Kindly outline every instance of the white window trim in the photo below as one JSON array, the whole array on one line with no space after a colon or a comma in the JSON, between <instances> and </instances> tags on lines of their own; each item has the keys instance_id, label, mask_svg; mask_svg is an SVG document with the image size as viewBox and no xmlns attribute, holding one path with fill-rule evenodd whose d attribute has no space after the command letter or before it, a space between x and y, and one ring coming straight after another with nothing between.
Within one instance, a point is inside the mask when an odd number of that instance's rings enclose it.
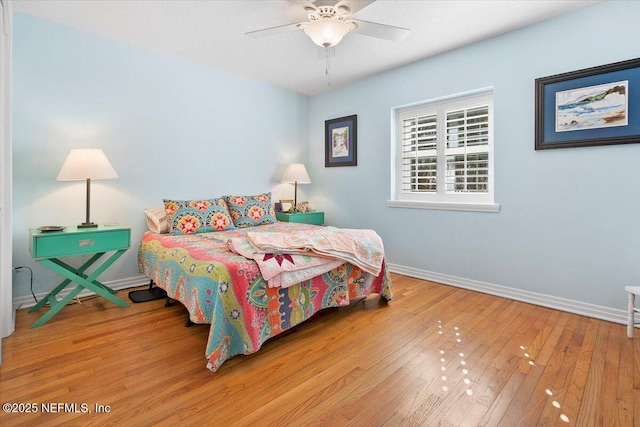
<instances>
[{"instance_id":1,"label":"white window trim","mask_svg":"<svg viewBox=\"0 0 640 427\"><path fill-rule=\"evenodd\" d=\"M2 22L0 26L0 366L2 362L2 339L12 333L15 329L15 311L12 305L12 275L13 271L12 264L12 170L11 105L12 17L12 5L10 0L0 0L0 18Z\"/></svg>"},{"instance_id":2,"label":"white window trim","mask_svg":"<svg viewBox=\"0 0 640 427\"><path fill-rule=\"evenodd\" d=\"M387 206L397 208L433 209L438 210L467 211L480 212L487 212L496 213L500 211L500 205L493 203L464 203L460 202L456 203L442 202L407 201L398 200L387 200Z\"/></svg>"},{"instance_id":3,"label":"white window trim","mask_svg":"<svg viewBox=\"0 0 640 427\"><path fill-rule=\"evenodd\" d=\"M402 167L402 161L401 148L398 143L399 133L399 113L419 109L425 109L432 105L448 103L454 104L459 100L468 107L473 102L473 98L482 99L489 104L490 112L489 122L490 138L493 142L493 123L494 118L493 99L493 87L489 87L480 89L396 107L391 109L391 195L386 204L390 207L466 211L489 212L499 212L501 206L494 202L494 146L492 141L488 151L490 167L489 172L489 192L485 194L457 194L453 196L440 193L427 195L402 193L402 184L399 180L398 174ZM438 184L440 188L444 188L444 177L439 175ZM485 99L489 94L490 100Z\"/></svg>"}]
</instances>

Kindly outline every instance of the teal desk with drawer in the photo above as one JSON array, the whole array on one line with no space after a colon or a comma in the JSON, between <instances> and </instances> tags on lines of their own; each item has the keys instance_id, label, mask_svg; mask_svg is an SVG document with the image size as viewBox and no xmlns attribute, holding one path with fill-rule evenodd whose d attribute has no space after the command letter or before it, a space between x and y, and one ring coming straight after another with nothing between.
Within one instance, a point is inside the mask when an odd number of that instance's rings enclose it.
<instances>
[{"instance_id":1,"label":"teal desk with drawer","mask_svg":"<svg viewBox=\"0 0 640 427\"><path fill-rule=\"evenodd\" d=\"M100 226L96 228L79 229L74 226L61 231L43 232L37 229L30 229L30 236L29 249L33 258L42 265L67 278L33 307L28 312L35 312L49 302L50 310L30 327L35 328L43 325L83 290L87 289L122 307L130 305L116 296L115 291L98 281L97 277L112 265L130 246L130 228L111 226ZM84 255L92 256L78 268L72 267L59 258ZM114 252L109 256L88 275L85 271L108 252ZM72 283L76 283L76 287L58 301L57 295Z\"/></svg>"}]
</instances>

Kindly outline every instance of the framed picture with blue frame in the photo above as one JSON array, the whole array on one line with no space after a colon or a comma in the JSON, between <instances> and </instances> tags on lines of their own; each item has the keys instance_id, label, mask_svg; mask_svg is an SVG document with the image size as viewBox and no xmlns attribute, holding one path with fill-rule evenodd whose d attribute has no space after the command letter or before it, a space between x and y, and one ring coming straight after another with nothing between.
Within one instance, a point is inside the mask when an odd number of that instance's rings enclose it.
<instances>
[{"instance_id":1,"label":"framed picture with blue frame","mask_svg":"<svg viewBox=\"0 0 640 427\"><path fill-rule=\"evenodd\" d=\"M535 150L547 149L635 143L640 143L640 58L629 60L541 78L535 80L536 107L535 116Z\"/></svg>"},{"instance_id":2,"label":"framed picture with blue frame","mask_svg":"<svg viewBox=\"0 0 640 427\"><path fill-rule=\"evenodd\" d=\"M357 166L357 115L353 115L325 121L325 167L348 166Z\"/></svg>"}]
</instances>

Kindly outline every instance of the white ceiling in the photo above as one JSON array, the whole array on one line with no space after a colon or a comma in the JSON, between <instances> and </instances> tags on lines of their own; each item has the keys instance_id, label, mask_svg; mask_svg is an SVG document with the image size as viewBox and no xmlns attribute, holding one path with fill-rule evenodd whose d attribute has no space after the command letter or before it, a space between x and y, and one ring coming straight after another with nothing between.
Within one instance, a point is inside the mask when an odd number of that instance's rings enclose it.
<instances>
[{"instance_id":1,"label":"white ceiling","mask_svg":"<svg viewBox=\"0 0 640 427\"><path fill-rule=\"evenodd\" d=\"M397 43L353 33L348 34L335 48L335 54L331 59L331 87L328 86L323 49L319 48L300 30L256 39L245 36L245 32L307 20L304 8L306 0L87 0L13 0L13 10L67 25L102 36L225 70L302 94L311 95L393 68L528 25L599 2L599 0L512 0L492 1L470 0L378 0L354 14L355 18L411 29L409 36Z\"/></svg>"}]
</instances>

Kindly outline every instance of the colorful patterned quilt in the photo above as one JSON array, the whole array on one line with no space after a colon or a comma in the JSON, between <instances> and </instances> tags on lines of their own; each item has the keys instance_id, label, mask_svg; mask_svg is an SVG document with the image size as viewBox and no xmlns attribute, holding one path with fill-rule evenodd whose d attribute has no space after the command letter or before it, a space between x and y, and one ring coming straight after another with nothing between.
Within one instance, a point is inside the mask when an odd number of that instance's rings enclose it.
<instances>
[{"instance_id":1,"label":"colorful patterned quilt","mask_svg":"<svg viewBox=\"0 0 640 427\"><path fill-rule=\"evenodd\" d=\"M168 296L181 302L188 309L191 322L211 324L205 355L208 361L207 367L214 372L228 359L239 354L251 354L257 352L265 341L308 319L322 309L349 305L351 300L377 293L389 301L392 297L391 283L385 263L377 277L347 262L323 274L286 288L270 287L262 276L255 261L230 251L227 246L228 240L246 235L247 231L275 232L282 233L303 231L311 233L323 227L313 225L279 222L256 227L219 232L184 235L159 234L148 232L143 236L138 253L139 270L153 280L160 287L167 291Z\"/></svg>"}]
</instances>

